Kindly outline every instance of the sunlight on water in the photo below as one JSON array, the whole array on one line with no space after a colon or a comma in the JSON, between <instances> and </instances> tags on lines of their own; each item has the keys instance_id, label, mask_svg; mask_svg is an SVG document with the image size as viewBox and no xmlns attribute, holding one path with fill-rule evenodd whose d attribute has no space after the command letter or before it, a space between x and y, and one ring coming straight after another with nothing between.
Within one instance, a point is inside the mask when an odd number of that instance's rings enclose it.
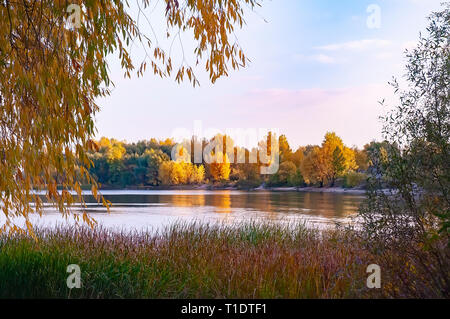
<instances>
[{"instance_id":1,"label":"sunlight on water","mask_svg":"<svg viewBox=\"0 0 450 319\"><path fill-rule=\"evenodd\" d=\"M350 222L350 218L355 216L359 205L365 197L358 195L329 193L297 192L273 192L259 191L255 192L235 191L178 191L152 191L115 190L102 192L106 199L110 200L113 205L108 214L105 208L95 202L88 192L85 193L87 204L86 211L102 226L119 230L155 230L175 222L190 222L195 221L231 224L242 221L257 220L268 222L283 223L302 221L313 227L324 228L333 226L337 223L345 224ZM71 217L66 220L54 208L46 207L43 217L35 216L31 218L34 225L50 226L60 223L75 223ZM81 207L75 207L74 212L81 212ZM2 215L0 222L5 222ZM17 223L24 223L18 218Z\"/></svg>"}]
</instances>

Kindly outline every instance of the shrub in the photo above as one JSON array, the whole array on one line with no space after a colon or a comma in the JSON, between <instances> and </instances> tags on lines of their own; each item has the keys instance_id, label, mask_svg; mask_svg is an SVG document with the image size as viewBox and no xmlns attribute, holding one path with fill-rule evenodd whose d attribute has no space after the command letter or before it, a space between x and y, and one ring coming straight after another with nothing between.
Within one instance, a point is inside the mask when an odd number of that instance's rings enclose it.
<instances>
[{"instance_id":1,"label":"shrub","mask_svg":"<svg viewBox=\"0 0 450 319\"><path fill-rule=\"evenodd\" d=\"M352 188L363 185L364 183L367 179L368 178L366 174L353 171L351 171L344 175L344 187L347 188Z\"/></svg>"}]
</instances>

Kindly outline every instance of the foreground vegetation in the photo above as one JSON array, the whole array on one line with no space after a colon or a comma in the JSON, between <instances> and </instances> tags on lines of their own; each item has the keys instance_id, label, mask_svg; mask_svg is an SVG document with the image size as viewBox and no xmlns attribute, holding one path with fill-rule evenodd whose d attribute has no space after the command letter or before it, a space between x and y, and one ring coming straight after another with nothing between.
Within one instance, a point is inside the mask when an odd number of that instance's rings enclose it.
<instances>
[{"instance_id":1,"label":"foreground vegetation","mask_svg":"<svg viewBox=\"0 0 450 319\"><path fill-rule=\"evenodd\" d=\"M232 226L193 224L175 224L158 233L114 233L104 229L96 229L63 227L50 230L42 229L37 231L38 242L29 237L17 234L12 237L2 237L0 241L0 298L32 298L36 297L77 298L356 298L391 297L442 296L441 292L433 290L432 284L419 266L413 270L414 264L400 264L402 255L383 256L372 253L354 231L328 231L324 232L308 229L302 225L273 225L253 223L246 223ZM382 271L382 289L367 289L366 267L373 263L380 264ZM82 288L69 290L66 285L67 274L66 269L69 264L77 264L81 267ZM386 258L397 261L402 268L385 268L382 261ZM410 292L411 287L417 288L416 295ZM399 274L402 280L397 280Z\"/></svg>"}]
</instances>

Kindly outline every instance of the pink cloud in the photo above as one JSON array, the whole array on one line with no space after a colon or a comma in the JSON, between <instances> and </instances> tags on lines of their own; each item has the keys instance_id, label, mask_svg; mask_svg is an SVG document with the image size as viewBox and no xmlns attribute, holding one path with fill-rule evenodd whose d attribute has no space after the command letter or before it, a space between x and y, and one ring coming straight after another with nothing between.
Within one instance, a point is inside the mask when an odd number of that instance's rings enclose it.
<instances>
[{"instance_id":1,"label":"pink cloud","mask_svg":"<svg viewBox=\"0 0 450 319\"><path fill-rule=\"evenodd\" d=\"M317 88L294 90L276 88L263 90L255 90L232 101L234 105L233 110L234 122L242 127L268 127L279 128L281 132L285 133L293 146L309 144L319 144L327 131L334 131L343 138L346 144L362 146L372 140L381 138L381 125L378 117L385 111L378 102L384 98L391 99L392 93L388 85L365 85L367 86L335 89L321 89Z\"/></svg>"}]
</instances>

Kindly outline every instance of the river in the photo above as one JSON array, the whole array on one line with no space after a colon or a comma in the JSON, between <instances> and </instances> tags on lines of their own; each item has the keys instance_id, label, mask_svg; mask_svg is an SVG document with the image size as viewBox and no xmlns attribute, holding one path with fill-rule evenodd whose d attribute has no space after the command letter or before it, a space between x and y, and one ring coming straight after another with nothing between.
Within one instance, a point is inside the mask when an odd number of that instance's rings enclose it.
<instances>
[{"instance_id":1,"label":"river","mask_svg":"<svg viewBox=\"0 0 450 319\"><path fill-rule=\"evenodd\" d=\"M334 193L302 192L241 191L233 190L213 191L201 190L109 190L101 192L112 204L109 214L104 207L95 203L91 196L86 196L87 204L87 211L102 226L117 230L148 230L157 229L171 224L175 222L218 222L228 224L252 220L277 223L304 222L310 226L320 228L332 226L336 223L348 223L355 214L365 196L361 195ZM47 226L66 222L56 210L47 207L42 217L33 216L32 221L34 225Z\"/></svg>"}]
</instances>

